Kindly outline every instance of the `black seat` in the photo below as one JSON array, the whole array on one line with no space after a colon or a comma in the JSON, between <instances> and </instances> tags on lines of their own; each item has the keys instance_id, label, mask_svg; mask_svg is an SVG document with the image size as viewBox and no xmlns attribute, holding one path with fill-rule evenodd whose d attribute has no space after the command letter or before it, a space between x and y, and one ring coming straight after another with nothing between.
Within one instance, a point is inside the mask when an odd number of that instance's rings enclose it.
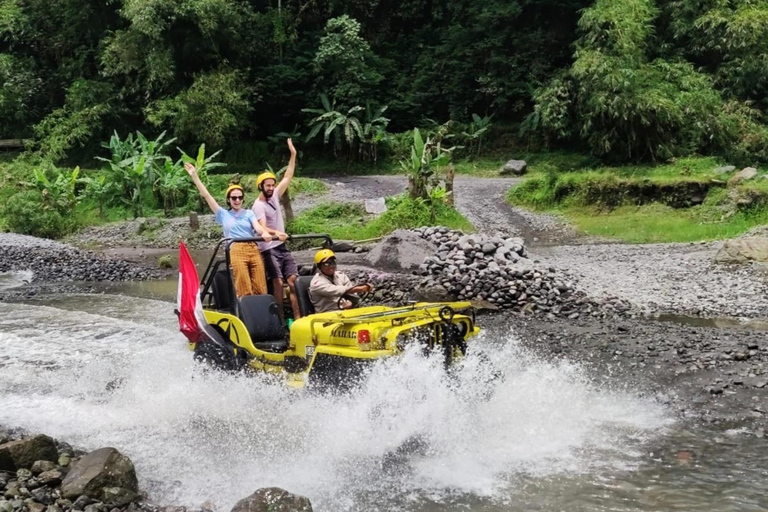
<instances>
[{"instance_id":1,"label":"black seat","mask_svg":"<svg viewBox=\"0 0 768 512\"><path fill-rule=\"evenodd\" d=\"M232 285L228 270L223 269L217 271L214 275L211 288L216 310L230 310L232 306Z\"/></svg>"},{"instance_id":2,"label":"black seat","mask_svg":"<svg viewBox=\"0 0 768 512\"><path fill-rule=\"evenodd\" d=\"M309 294L309 289L313 276L299 276L295 282L295 289L300 311L303 317L315 313L315 309L311 301Z\"/></svg>"},{"instance_id":3,"label":"black seat","mask_svg":"<svg viewBox=\"0 0 768 512\"><path fill-rule=\"evenodd\" d=\"M289 344L286 338L286 331L278 315L278 307L274 297L270 295L248 295L239 298L239 315L249 333L254 346L259 349L274 352L283 352L288 349Z\"/></svg>"}]
</instances>

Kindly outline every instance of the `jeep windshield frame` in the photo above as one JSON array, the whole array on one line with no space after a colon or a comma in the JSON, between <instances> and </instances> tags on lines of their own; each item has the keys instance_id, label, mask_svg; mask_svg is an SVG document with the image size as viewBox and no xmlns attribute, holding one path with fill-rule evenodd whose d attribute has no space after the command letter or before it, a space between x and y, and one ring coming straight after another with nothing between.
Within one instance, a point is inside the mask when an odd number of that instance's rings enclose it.
<instances>
[{"instance_id":1,"label":"jeep windshield frame","mask_svg":"<svg viewBox=\"0 0 768 512\"><path fill-rule=\"evenodd\" d=\"M250 242L255 243L264 241L262 236L247 238L223 238L216 244L215 248L200 282L201 292L201 302L210 306L214 303L217 310L237 315L237 297L231 270L230 250L233 243ZM228 305L221 308L213 291L214 285L214 279L218 271L222 269L222 264L227 271L227 286ZM323 247L333 247L333 240L329 234L303 234L301 235L288 235L286 241L297 240L310 240L314 239L323 240ZM224 258L220 259L219 253L223 246Z\"/></svg>"}]
</instances>

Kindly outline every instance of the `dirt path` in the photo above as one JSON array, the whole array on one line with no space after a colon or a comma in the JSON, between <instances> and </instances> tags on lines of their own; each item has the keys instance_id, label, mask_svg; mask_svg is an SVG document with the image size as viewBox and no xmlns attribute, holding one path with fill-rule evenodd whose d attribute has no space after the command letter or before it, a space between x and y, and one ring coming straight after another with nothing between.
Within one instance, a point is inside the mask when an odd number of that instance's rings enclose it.
<instances>
[{"instance_id":1,"label":"dirt path","mask_svg":"<svg viewBox=\"0 0 768 512\"><path fill-rule=\"evenodd\" d=\"M457 176L454 185L457 210L470 221L478 232L493 234L499 233L505 236L519 236L524 238L528 244L541 244L545 245L577 242L581 237L574 231L553 216L533 214L510 206L505 199L508 190L522 182L522 178L480 178ZM394 195L404 192L408 183L405 176L381 175L379 176L327 177L322 180L328 187L329 192L323 195L299 197L295 200L294 211L300 212L324 202L363 202L367 199Z\"/></svg>"}]
</instances>

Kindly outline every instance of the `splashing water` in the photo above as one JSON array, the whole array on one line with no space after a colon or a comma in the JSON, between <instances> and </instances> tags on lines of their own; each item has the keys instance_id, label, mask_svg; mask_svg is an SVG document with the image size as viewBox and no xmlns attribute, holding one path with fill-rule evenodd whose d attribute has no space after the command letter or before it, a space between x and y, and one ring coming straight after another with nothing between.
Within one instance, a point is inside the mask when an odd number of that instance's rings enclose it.
<instances>
[{"instance_id":1,"label":"splashing water","mask_svg":"<svg viewBox=\"0 0 768 512\"><path fill-rule=\"evenodd\" d=\"M376 364L351 394L338 395L291 389L264 377L204 372L194 364L183 338L177 331L171 303L119 296L72 295L31 305L0 304L0 423L46 433L88 450L113 445L131 458L137 467L141 487L158 503L197 506L210 499L223 510L260 487L279 486L310 498L316 510L435 510L447 505L470 511L473 503L484 503L482 510L502 510L526 480L633 467L645 442L671 423L662 407L624 392L599 388L578 365L545 362L524 351L514 339L476 339L469 356L451 374L445 374L440 357L426 358L415 350Z\"/></svg>"}]
</instances>

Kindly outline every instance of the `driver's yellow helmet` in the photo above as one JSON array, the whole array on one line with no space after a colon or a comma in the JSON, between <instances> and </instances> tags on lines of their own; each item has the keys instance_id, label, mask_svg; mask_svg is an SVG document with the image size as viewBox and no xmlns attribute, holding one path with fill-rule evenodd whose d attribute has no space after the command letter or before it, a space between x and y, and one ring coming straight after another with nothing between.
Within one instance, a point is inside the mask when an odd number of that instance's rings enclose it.
<instances>
[{"instance_id":1,"label":"driver's yellow helmet","mask_svg":"<svg viewBox=\"0 0 768 512\"><path fill-rule=\"evenodd\" d=\"M319 265L323 262L331 258L336 258L335 254L332 250L328 249L322 249L317 252L314 257L314 261L315 265Z\"/></svg>"},{"instance_id":2,"label":"driver's yellow helmet","mask_svg":"<svg viewBox=\"0 0 768 512\"><path fill-rule=\"evenodd\" d=\"M258 175L256 179L256 188L260 190L261 186L261 185L265 180L269 179L273 179L277 181L276 175L273 173L269 171L265 171Z\"/></svg>"}]
</instances>

